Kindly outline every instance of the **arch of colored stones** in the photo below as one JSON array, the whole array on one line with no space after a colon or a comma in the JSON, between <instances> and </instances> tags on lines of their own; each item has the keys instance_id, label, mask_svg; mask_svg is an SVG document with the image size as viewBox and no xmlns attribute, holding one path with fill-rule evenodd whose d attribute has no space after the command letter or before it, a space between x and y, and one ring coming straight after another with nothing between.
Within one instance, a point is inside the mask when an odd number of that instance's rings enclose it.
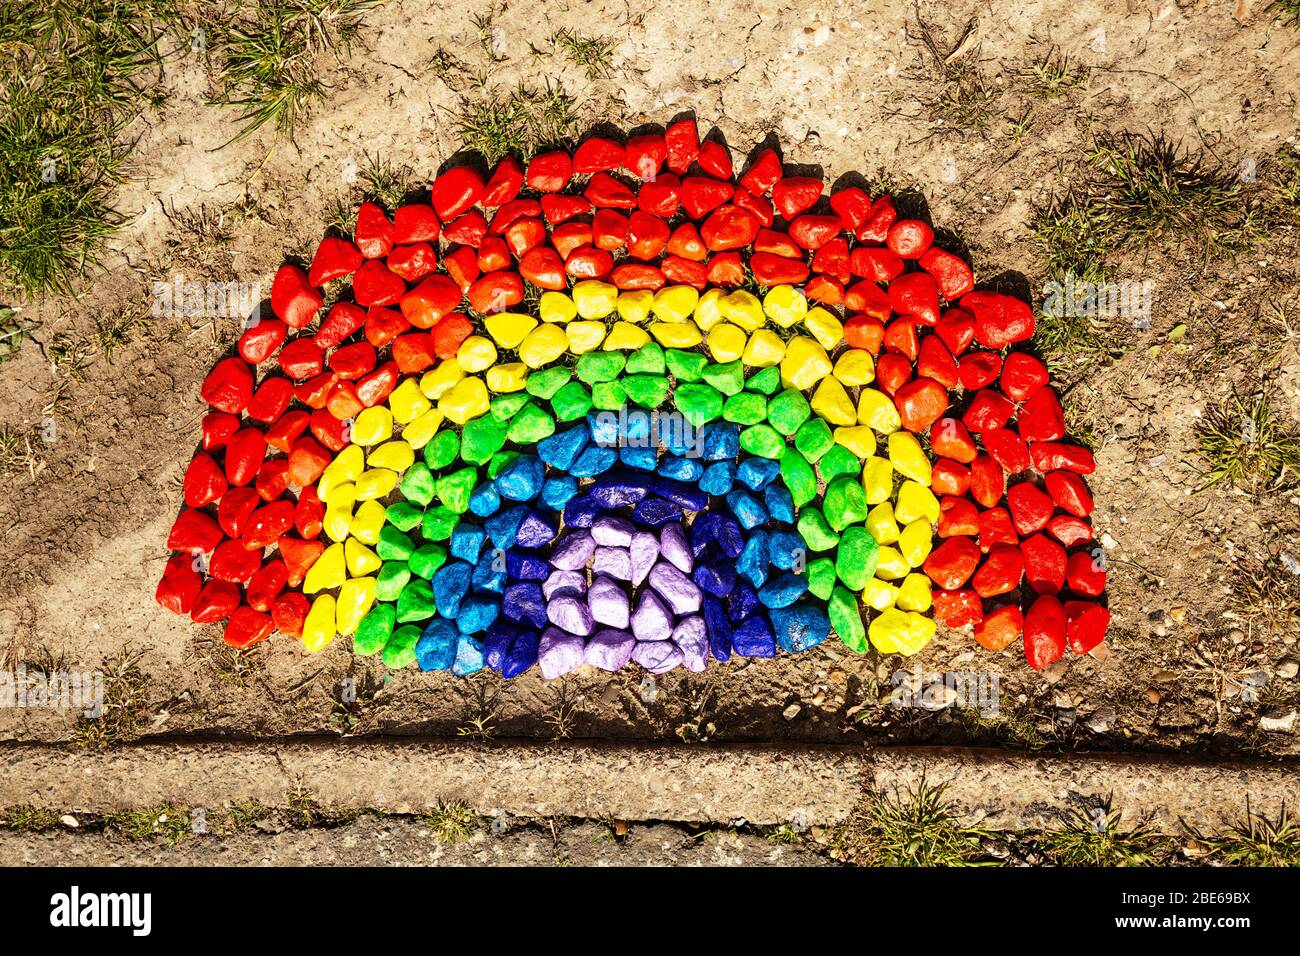
<instances>
[{"instance_id":1,"label":"arch of colored stones","mask_svg":"<svg viewBox=\"0 0 1300 956\"><path fill-rule=\"evenodd\" d=\"M918 654L942 622L996 652L1019 643L1032 668L1094 648L1106 635L1105 572L1089 526L1091 453L1066 441L1062 410L1045 366L1030 350L1035 318L1027 302L979 287L969 264L937 244L929 223L901 217L891 198L786 173L774 149L759 150L737 177L729 151L685 120L621 142L599 136L531 159L450 167L433 181L428 202L361 206L351 235L326 235L307 269L285 263L273 281L270 316L258 316L205 380L201 445L189 466L157 601L201 624L224 622L225 641L241 649L279 633L317 652L342 635L389 666L518 675L537 665L547 679L578 667L704 670L711 661L802 652L834 635L855 652Z\"/></svg>"}]
</instances>

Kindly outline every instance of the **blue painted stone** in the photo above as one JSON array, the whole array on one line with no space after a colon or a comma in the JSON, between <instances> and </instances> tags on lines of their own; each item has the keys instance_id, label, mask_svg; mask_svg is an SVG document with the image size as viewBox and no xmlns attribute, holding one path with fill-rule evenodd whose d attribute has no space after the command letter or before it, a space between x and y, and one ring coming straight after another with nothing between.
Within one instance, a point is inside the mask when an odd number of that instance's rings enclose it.
<instances>
[{"instance_id":1,"label":"blue painted stone","mask_svg":"<svg viewBox=\"0 0 1300 956\"><path fill-rule=\"evenodd\" d=\"M548 561L539 555L527 554L522 554L509 550L506 554L506 569L510 579L515 580L541 581L546 579L553 570Z\"/></svg>"},{"instance_id":2,"label":"blue painted stone","mask_svg":"<svg viewBox=\"0 0 1300 956\"><path fill-rule=\"evenodd\" d=\"M633 521L641 525L657 528L674 521L680 521L684 515L682 509L678 504L656 496L650 496L639 502L634 509L632 515Z\"/></svg>"},{"instance_id":3,"label":"blue painted stone","mask_svg":"<svg viewBox=\"0 0 1300 956\"><path fill-rule=\"evenodd\" d=\"M501 498L494 483L488 482L478 486L471 495L469 502L469 509L474 515L485 518L495 514L501 506Z\"/></svg>"},{"instance_id":4,"label":"blue painted stone","mask_svg":"<svg viewBox=\"0 0 1300 956\"><path fill-rule=\"evenodd\" d=\"M583 529L591 527L595 517L604 511L602 506L588 494L582 494L568 501L563 512L563 519L566 526Z\"/></svg>"},{"instance_id":5,"label":"blue painted stone","mask_svg":"<svg viewBox=\"0 0 1300 956\"><path fill-rule=\"evenodd\" d=\"M699 457L702 452L703 440L701 430L694 427L681 414L661 414L658 419L658 438L671 454L681 457Z\"/></svg>"},{"instance_id":6,"label":"blue painted stone","mask_svg":"<svg viewBox=\"0 0 1300 956\"><path fill-rule=\"evenodd\" d=\"M727 558L737 559L743 551L745 545L745 541L739 525L736 520L729 515L718 513L715 517L714 537L723 553Z\"/></svg>"},{"instance_id":7,"label":"blue painted stone","mask_svg":"<svg viewBox=\"0 0 1300 956\"><path fill-rule=\"evenodd\" d=\"M778 530L771 533L769 540L769 556L772 565L783 571L789 571L793 569L798 561L806 557L806 546L801 536L795 532L786 530Z\"/></svg>"},{"instance_id":8,"label":"blue painted stone","mask_svg":"<svg viewBox=\"0 0 1300 956\"><path fill-rule=\"evenodd\" d=\"M710 495L721 496L726 494L733 488L736 469L735 461L720 461L707 466L699 484L700 489Z\"/></svg>"},{"instance_id":9,"label":"blue painted stone","mask_svg":"<svg viewBox=\"0 0 1300 956\"><path fill-rule=\"evenodd\" d=\"M569 470L572 475L579 478L593 478L609 470L617 462L617 450L613 448L606 448L593 445L589 445L581 454Z\"/></svg>"},{"instance_id":10,"label":"blue painted stone","mask_svg":"<svg viewBox=\"0 0 1300 956\"><path fill-rule=\"evenodd\" d=\"M776 646L773 636L772 626L762 614L753 614L733 631L733 647L736 654L747 657L770 658L775 656Z\"/></svg>"},{"instance_id":11,"label":"blue painted stone","mask_svg":"<svg viewBox=\"0 0 1300 956\"><path fill-rule=\"evenodd\" d=\"M479 640L467 635L462 635L457 644L455 658L451 668L453 674L457 676L467 676L484 669L485 662L483 646Z\"/></svg>"},{"instance_id":12,"label":"blue painted stone","mask_svg":"<svg viewBox=\"0 0 1300 956\"><path fill-rule=\"evenodd\" d=\"M759 597L763 604L770 609L780 609L787 608L807 591L807 580L802 575L787 572L779 575L759 589Z\"/></svg>"},{"instance_id":13,"label":"blue painted stone","mask_svg":"<svg viewBox=\"0 0 1300 956\"><path fill-rule=\"evenodd\" d=\"M607 447L615 447L622 444L621 440L623 425L617 412L606 410L589 412L586 422L593 444Z\"/></svg>"},{"instance_id":14,"label":"blue painted stone","mask_svg":"<svg viewBox=\"0 0 1300 956\"><path fill-rule=\"evenodd\" d=\"M469 635L483 632L496 620L500 612L500 602L498 598L484 594L470 594L461 602L456 618L457 627L461 634Z\"/></svg>"},{"instance_id":15,"label":"blue painted stone","mask_svg":"<svg viewBox=\"0 0 1300 956\"><path fill-rule=\"evenodd\" d=\"M697 563L692 573L693 580L704 590L718 597L726 597L736 584L736 571L733 563L719 560Z\"/></svg>"},{"instance_id":16,"label":"blue painted stone","mask_svg":"<svg viewBox=\"0 0 1300 956\"><path fill-rule=\"evenodd\" d=\"M674 455L666 455L659 460L657 468L657 474L663 477L681 482L697 483L703 474L704 468L703 464L697 458L685 458Z\"/></svg>"},{"instance_id":17,"label":"blue painted stone","mask_svg":"<svg viewBox=\"0 0 1300 956\"><path fill-rule=\"evenodd\" d=\"M676 504L688 511L701 511L708 505L708 495L686 484L670 479L660 477L652 482L651 489L655 494Z\"/></svg>"},{"instance_id":18,"label":"blue painted stone","mask_svg":"<svg viewBox=\"0 0 1300 956\"><path fill-rule=\"evenodd\" d=\"M486 538L483 528L463 522L456 526L451 537L449 551L452 556L471 563L477 560Z\"/></svg>"},{"instance_id":19,"label":"blue painted stone","mask_svg":"<svg viewBox=\"0 0 1300 956\"><path fill-rule=\"evenodd\" d=\"M773 520L789 524L793 524L795 520L794 504L790 492L783 486L774 483L768 485L764 492L764 499L768 512Z\"/></svg>"},{"instance_id":20,"label":"blue painted stone","mask_svg":"<svg viewBox=\"0 0 1300 956\"><path fill-rule=\"evenodd\" d=\"M619 461L627 467L641 471L654 472L657 466L657 449L650 447L638 447L624 446L618 450Z\"/></svg>"},{"instance_id":21,"label":"blue painted stone","mask_svg":"<svg viewBox=\"0 0 1300 956\"><path fill-rule=\"evenodd\" d=\"M529 581L511 584L505 590L502 601L502 609L505 616L512 621L530 623L539 628L544 628L547 624L546 600L538 583Z\"/></svg>"},{"instance_id":22,"label":"blue painted stone","mask_svg":"<svg viewBox=\"0 0 1300 956\"><path fill-rule=\"evenodd\" d=\"M517 505L507 510L500 512L487 520L484 526L490 540L495 547L502 550L507 550L515 545L520 525L529 511L524 505Z\"/></svg>"},{"instance_id":23,"label":"blue painted stone","mask_svg":"<svg viewBox=\"0 0 1300 956\"><path fill-rule=\"evenodd\" d=\"M511 679L527 671L537 663L540 640L540 633L533 631L525 631L516 638L505 657L501 669L501 673L504 678Z\"/></svg>"},{"instance_id":24,"label":"blue painted stone","mask_svg":"<svg viewBox=\"0 0 1300 956\"><path fill-rule=\"evenodd\" d=\"M438 615L449 620L456 618L462 601L468 592L471 584L472 570L470 565L462 561L452 561L437 570L432 579L432 588Z\"/></svg>"},{"instance_id":25,"label":"blue painted stone","mask_svg":"<svg viewBox=\"0 0 1300 956\"><path fill-rule=\"evenodd\" d=\"M451 667L455 659L459 636L456 627L449 621L436 617L424 630L416 646L416 657L418 666L424 671L446 670Z\"/></svg>"},{"instance_id":26,"label":"blue painted stone","mask_svg":"<svg viewBox=\"0 0 1300 956\"><path fill-rule=\"evenodd\" d=\"M497 490L503 498L514 501L529 501L536 497L540 490L545 477L545 468L540 460L530 455L521 455L510 462L497 474L496 481Z\"/></svg>"},{"instance_id":27,"label":"blue painted stone","mask_svg":"<svg viewBox=\"0 0 1300 956\"><path fill-rule=\"evenodd\" d=\"M753 533L747 542L745 549L737 562L737 572L752 583L754 587L761 587L767 579L770 562L768 550L768 533L759 529Z\"/></svg>"},{"instance_id":28,"label":"blue painted stone","mask_svg":"<svg viewBox=\"0 0 1300 956\"><path fill-rule=\"evenodd\" d=\"M737 480L753 491L760 491L769 486L779 473L780 466L778 461L764 458L752 457L746 459L739 465L737 473Z\"/></svg>"},{"instance_id":29,"label":"blue painted stone","mask_svg":"<svg viewBox=\"0 0 1300 956\"><path fill-rule=\"evenodd\" d=\"M744 580L737 582L735 587L727 599L728 617L733 625L739 624L762 608L757 591Z\"/></svg>"},{"instance_id":30,"label":"blue painted stone","mask_svg":"<svg viewBox=\"0 0 1300 956\"><path fill-rule=\"evenodd\" d=\"M622 426L623 444L648 447L654 447L656 443L651 439L652 427L652 417L649 411L634 405L628 405Z\"/></svg>"},{"instance_id":31,"label":"blue painted stone","mask_svg":"<svg viewBox=\"0 0 1300 956\"><path fill-rule=\"evenodd\" d=\"M749 530L765 523L768 518L767 512L752 495L742 489L735 489L727 495L727 501L735 517L739 522L742 528Z\"/></svg>"},{"instance_id":32,"label":"blue painted stone","mask_svg":"<svg viewBox=\"0 0 1300 956\"><path fill-rule=\"evenodd\" d=\"M472 578L472 585L474 590L500 594L506 585L507 575L507 569L501 558L502 552L495 549L490 549L482 553L475 566Z\"/></svg>"},{"instance_id":33,"label":"blue painted stone","mask_svg":"<svg viewBox=\"0 0 1300 956\"><path fill-rule=\"evenodd\" d=\"M805 650L823 642L830 633L830 622L828 616L818 607L808 604L796 604L786 609L771 610L771 622L775 631L776 641L783 650L797 652Z\"/></svg>"},{"instance_id":34,"label":"blue painted stone","mask_svg":"<svg viewBox=\"0 0 1300 956\"><path fill-rule=\"evenodd\" d=\"M738 458L739 452L739 428L736 424L721 422L713 422L705 425L701 430L703 438L701 458L705 461L714 462Z\"/></svg>"},{"instance_id":35,"label":"blue painted stone","mask_svg":"<svg viewBox=\"0 0 1300 956\"><path fill-rule=\"evenodd\" d=\"M520 547L531 548L540 548L552 541L557 533L557 527L550 519L537 511L529 510L520 523L516 537L516 542Z\"/></svg>"},{"instance_id":36,"label":"blue painted stone","mask_svg":"<svg viewBox=\"0 0 1300 956\"><path fill-rule=\"evenodd\" d=\"M634 505L641 501L649 492L649 483L645 478L625 473L606 475L594 483L588 490L589 495L604 508L611 509Z\"/></svg>"},{"instance_id":37,"label":"blue painted stone","mask_svg":"<svg viewBox=\"0 0 1300 956\"><path fill-rule=\"evenodd\" d=\"M576 479L567 474L553 476L546 479L541 490L540 499L546 506L559 512L578 492L578 484Z\"/></svg>"},{"instance_id":38,"label":"blue painted stone","mask_svg":"<svg viewBox=\"0 0 1300 956\"><path fill-rule=\"evenodd\" d=\"M724 607L719 599L710 594L704 594L702 609L711 652L715 659L722 662L728 661L731 655L733 637L731 627Z\"/></svg>"},{"instance_id":39,"label":"blue painted stone","mask_svg":"<svg viewBox=\"0 0 1300 956\"><path fill-rule=\"evenodd\" d=\"M498 620L489 628L484 637L482 645L485 663L490 667L499 671L502 667L511 645L522 632L518 627L502 620Z\"/></svg>"},{"instance_id":40,"label":"blue painted stone","mask_svg":"<svg viewBox=\"0 0 1300 956\"><path fill-rule=\"evenodd\" d=\"M579 423L573 427L555 433L537 443L537 454L544 463L562 471L568 471L587 445L590 437L590 430L586 423Z\"/></svg>"}]
</instances>

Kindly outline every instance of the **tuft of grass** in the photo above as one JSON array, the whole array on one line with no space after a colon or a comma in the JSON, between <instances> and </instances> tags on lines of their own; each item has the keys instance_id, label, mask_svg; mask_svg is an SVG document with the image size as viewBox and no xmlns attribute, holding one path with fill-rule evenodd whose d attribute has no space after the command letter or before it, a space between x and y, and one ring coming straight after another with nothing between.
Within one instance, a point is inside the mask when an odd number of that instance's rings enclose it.
<instances>
[{"instance_id":1,"label":"tuft of grass","mask_svg":"<svg viewBox=\"0 0 1300 956\"><path fill-rule=\"evenodd\" d=\"M19 314L20 310L12 307L2 307L0 311L0 363L7 361L17 354L22 344L40 325L38 321L25 319Z\"/></svg>"},{"instance_id":2,"label":"tuft of grass","mask_svg":"<svg viewBox=\"0 0 1300 956\"><path fill-rule=\"evenodd\" d=\"M372 157L366 153L366 165L361 174L366 199L373 201L391 211L402 204L410 190L413 177L412 171L406 167L395 167L381 157Z\"/></svg>"},{"instance_id":3,"label":"tuft of grass","mask_svg":"<svg viewBox=\"0 0 1300 956\"><path fill-rule=\"evenodd\" d=\"M592 38L566 28L558 31L552 35L551 42L554 47L562 52L577 66L583 69L588 80L592 80L609 75L611 70L611 58L614 46L611 40L603 38Z\"/></svg>"},{"instance_id":4,"label":"tuft of grass","mask_svg":"<svg viewBox=\"0 0 1300 956\"><path fill-rule=\"evenodd\" d=\"M1295 29L1300 30L1300 0L1273 0L1265 10L1275 14L1281 19Z\"/></svg>"},{"instance_id":5,"label":"tuft of grass","mask_svg":"<svg viewBox=\"0 0 1300 956\"><path fill-rule=\"evenodd\" d=\"M187 812L171 807L159 807L126 811L105 815L101 821L105 829L119 832L129 840L143 840L163 836L170 847L192 834L191 818Z\"/></svg>"},{"instance_id":6,"label":"tuft of grass","mask_svg":"<svg viewBox=\"0 0 1300 956\"><path fill-rule=\"evenodd\" d=\"M138 665L144 653L128 648L121 649L113 658L105 660L103 667L103 710L99 717L81 716L73 732L73 745L86 749L102 750L127 741L136 736L145 711L145 675Z\"/></svg>"},{"instance_id":7,"label":"tuft of grass","mask_svg":"<svg viewBox=\"0 0 1300 956\"><path fill-rule=\"evenodd\" d=\"M1244 490L1261 491L1277 488L1300 475L1300 437L1276 418L1266 398L1262 396L1246 401L1235 396L1208 413L1198 431L1199 454L1207 461L1202 473L1204 480L1201 490L1225 482Z\"/></svg>"},{"instance_id":8,"label":"tuft of grass","mask_svg":"<svg viewBox=\"0 0 1300 956\"><path fill-rule=\"evenodd\" d=\"M553 85L549 79L541 90L522 84L512 91L484 88L477 98L466 98L461 105L461 113L456 122L456 130L464 148L478 153L491 165L509 153L526 159L543 147L569 138L576 121L577 103L558 82Z\"/></svg>"},{"instance_id":9,"label":"tuft of grass","mask_svg":"<svg viewBox=\"0 0 1300 956\"><path fill-rule=\"evenodd\" d=\"M1045 99L1054 99L1065 95L1081 87L1087 76L1086 68L1079 66L1069 57L1054 47L1039 61L1030 68L1031 79L1030 90L1034 96Z\"/></svg>"},{"instance_id":10,"label":"tuft of grass","mask_svg":"<svg viewBox=\"0 0 1300 956\"><path fill-rule=\"evenodd\" d=\"M420 821L431 828L440 841L447 844L453 844L470 836L476 829L480 829L485 821L464 802L454 802L449 804L440 804L437 808L419 817Z\"/></svg>"},{"instance_id":11,"label":"tuft of grass","mask_svg":"<svg viewBox=\"0 0 1300 956\"><path fill-rule=\"evenodd\" d=\"M1169 840L1153 831L1146 823L1131 829L1121 829L1122 813L1111 809L1108 803L1090 812L1075 807L1063 827L1034 834L1031 840L1040 847L1050 862L1060 866L1089 867L1149 866L1156 864L1163 851L1168 849Z\"/></svg>"},{"instance_id":12,"label":"tuft of grass","mask_svg":"<svg viewBox=\"0 0 1300 956\"><path fill-rule=\"evenodd\" d=\"M41 439L36 428L29 429L25 431L17 431L5 426L0 428L0 475L6 476L24 472L33 479L44 466L44 461L38 450Z\"/></svg>"},{"instance_id":13,"label":"tuft of grass","mask_svg":"<svg viewBox=\"0 0 1300 956\"><path fill-rule=\"evenodd\" d=\"M252 800L233 804L220 816L220 823L219 832L223 834L238 834L246 831L258 823L271 817L273 812L256 800Z\"/></svg>"},{"instance_id":14,"label":"tuft of grass","mask_svg":"<svg viewBox=\"0 0 1300 956\"><path fill-rule=\"evenodd\" d=\"M965 67L950 71L947 83L934 109L934 114L947 125L963 131L985 133L992 119L992 105L996 94L977 70Z\"/></svg>"},{"instance_id":15,"label":"tuft of grass","mask_svg":"<svg viewBox=\"0 0 1300 956\"><path fill-rule=\"evenodd\" d=\"M1260 562L1250 559L1237 562L1234 572L1233 603L1248 619L1258 621L1281 633L1300 624L1300 574L1294 574L1279 561Z\"/></svg>"},{"instance_id":16,"label":"tuft of grass","mask_svg":"<svg viewBox=\"0 0 1300 956\"><path fill-rule=\"evenodd\" d=\"M916 867L989 865L993 862L983 859L982 841L992 835L990 830L965 826L953 814L950 803L944 796L945 786L931 786L923 778L916 788L895 795L894 799L874 794L855 813L849 823L834 839L840 857L863 865Z\"/></svg>"},{"instance_id":17,"label":"tuft of grass","mask_svg":"<svg viewBox=\"0 0 1300 956\"><path fill-rule=\"evenodd\" d=\"M1019 146L1024 137L1032 130L1035 124L1035 119L1031 110L1027 108L1017 117L1007 116L1006 121L1006 134L1014 146Z\"/></svg>"},{"instance_id":18,"label":"tuft of grass","mask_svg":"<svg viewBox=\"0 0 1300 956\"><path fill-rule=\"evenodd\" d=\"M1235 824L1228 834L1220 836L1206 836L1192 828L1188 828L1194 838L1205 850L1209 857L1231 865L1248 866L1300 866L1300 827L1290 816L1284 804L1274 819L1251 811L1248 803L1245 819Z\"/></svg>"},{"instance_id":19,"label":"tuft of grass","mask_svg":"<svg viewBox=\"0 0 1300 956\"><path fill-rule=\"evenodd\" d=\"M0 826L8 829L27 832L47 831L62 828L61 813L28 805L7 808L0 817Z\"/></svg>"},{"instance_id":20,"label":"tuft of grass","mask_svg":"<svg viewBox=\"0 0 1300 956\"><path fill-rule=\"evenodd\" d=\"M477 31L477 40L480 50L489 63L494 64L504 62L507 58L504 54L504 45L495 19L505 12L506 4L502 2L493 4L486 13L472 15L471 21Z\"/></svg>"}]
</instances>

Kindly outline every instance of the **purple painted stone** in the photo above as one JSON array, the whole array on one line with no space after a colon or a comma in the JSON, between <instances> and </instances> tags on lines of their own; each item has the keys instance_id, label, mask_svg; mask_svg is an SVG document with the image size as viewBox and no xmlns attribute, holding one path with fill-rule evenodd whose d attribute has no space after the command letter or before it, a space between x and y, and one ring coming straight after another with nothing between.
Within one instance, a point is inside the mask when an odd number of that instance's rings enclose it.
<instances>
[{"instance_id":1,"label":"purple painted stone","mask_svg":"<svg viewBox=\"0 0 1300 956\"><path fill-rule=\"evenodd\" d=\"M563 570L575 571L584 567L594 554L597 544L588 532L567 535L555 548L550 559L552 565Z\"/></svg>"},{"instance_id":2,"label":"purple painted stone","mask_svg":"<svg viewBox=\"0 0 1300 956\"><path fill-rule=\"evenodd\" d=\"M646 578L659 556L659 543L655 535L647 532L639 532L634 534L630 545L631 565L630 579L634 586L639 586Z\"/></svg>"},{"instance_id":3,"label":"purple painted stone","mask_svg":"<svg viewBox=\"0 0 1300 956\"><path fill-rule=\"evenodd\" d=\"M565 632L552 626L546 630L541 639L538 649L538 661L543 677L548 680L558 678L583 662L585 646L583 638Z\"/></svg>"},{"instance_id":4,"label":"purple painted stone","mask_svg":"<svg viewBox=\"0 0 1300 956\"><path fill-rule=\"evenodd\" d=\"M580 571L570 571L554 570L542 585L543 594L548 602L560 591L571 591L577 594L586 593L586 576Z\"/></svg>"},{"instance_id":5,"label":"purple painted stone","mask_svg":"<svg viewBox=\"0 0 1300 956\"><path fill-rule=\"evenodd\" d=\"M626 665L632 657L636 643L635 638L629 633L623 630L611 629L601 629L587 643L583 658L584 662L607 671L615 671Z\"/></svg>"},{"instance_id":6,"label":"purple painted stone","mask_svg":"<svg viewBox=\"0 0 1300 956\"><path fill-rule=\"evenodd\" d=\"M638 641L632 653L632 658L653 674L660 674L669 671L683 663L684 656L680 648L671 641Z\"/></svg>"},{"instance_id":7,"label":"purple painted stone","mask_svg":"<svg viewBox=\"0 0 1300 956\"><path fill-rule=\"evenodd\" d=\"M631 565L629 552L627 548L600 546L595 549L592 565L594 573L605 574L620 580L631 580Z\"/></svg>"},{"instance_id":8,"label":"purple painted stone","mask_svg":"<svg viewBox=\"0 0 1300 956\"><path fill-rule=\"evenodd\" d=\"M630 599L621 586L611 578L602 575L595 578L588 593L588 603L593 617L596 622L615 628L628 628L630 618Z\"/></svg>"},{"instance_id":9,"label":"purple painted stone","mask_svg":"<svg viewBox=\"0 0 1300 956\"><path fill-rule=\"evenodd\" d=\"M616 516L604 515L595 519L592 525L591 533L597 544L602 546L627 547L635 530L635 526L629 520Z\"/></svg>"},{"instance_id":10,"label":"purple painted stone","mask_svg":"<svg viewBox=\"0 0 1300 956\"><path fill-rule=\"evenodd\" d=\"M652 591L646 590L641 595L636 608L631 617L631 624L633 632L639 641L667 641L671 636L673 625L672 615L662 599Z\"/></svg>"},{"instance_id":11,"label":"purple painted stone","mask_svg":"<svg viewBox=\"0 0 1300 956\"><path fill-rule=\"evenodd\" d=\"M591 634L594 628L594 622L591 611L583 598L575 594L559 594L548 603L547 608L548 619L555 625L572 634L584 636Z\"/></svg>"},{"instance_id":12,"label":"purple painted stone","mask_svg":"<svg viewBox=\"0 0 1300 956\"><path fill-rule=\"evenodd\" d=\"M664 526L660 532L660 546L663 557L670 562L680 570L689 574L693 567L693 559L684 530L679 523L672 523Z\"/></svg>"},{"instance_id":13,"label":"purple painted stone","mask_svg":"<svg viewBox=\"0 0 1300 956\"><path fill-rule=\"evenodd\" d=\"M522 520L517 533L516 544L521 547L530 548L539 548L549 543L556 537L556 527L540 514L531 510Z\"/></svg>"},{"instance_id":14,"label":"purple painted stone","mask_svg":"<svg viewBox=\"0 0 1300 956\"><path fill-rule=\"evenodd\" d=\"M648 584L666 600L675 614L680 615L690 614L700 610L702 597L699 587L677 568L666 562L660 560L648 574Z\"/></svg>"},{"instance_id":15,"label":"purple painted stone","mask_svg":"<svg viewBox=\"0 0 1300 956\"><path fill-rule=\"evenodd\" d=\"M701 672L705 670L709 656L709 646L706 626L702 616L694 615L680 620L672 633L672 641L683 653L683 663L686 669L693 672Z\"/></svg>"}]
</instances>

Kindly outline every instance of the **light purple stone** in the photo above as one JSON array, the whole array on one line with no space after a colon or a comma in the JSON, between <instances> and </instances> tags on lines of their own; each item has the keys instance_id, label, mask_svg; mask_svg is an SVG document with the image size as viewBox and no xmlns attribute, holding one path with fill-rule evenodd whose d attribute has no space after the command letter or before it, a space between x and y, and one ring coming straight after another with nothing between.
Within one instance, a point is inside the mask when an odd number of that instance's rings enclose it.
<instances>
[{"instance_id":1,"label":"light purple stone","mask_svg":"<svg viewBox=\"0 0 1300 956\"><path fill-rule=\"evenodd\" d=\"M629 544L636 527L627 519L616 516L605 515L595 519L592 525L591 534L598 545L621 547L626 548Z\"/></svg>"},{"instance_id":2,"label":"light purple stone","mask_svg":"<svg viewBox=\"0 0 1300 956\"><path fill-rule=\"evenodd\" d=\"M628 628L630 615L630 600L620 584L608 577L602 575L595 578L589 591L588 602L593 617L596 622L615 628Z\"/></svg>"},{"instance_id":3,"label":"light purple stone","mask_svg":"<svg viewBox=\"0 0 1300 956\"><path fill-rule=\"evenodd\" d=\"M584 662L607 671L615 671L626 665L631 658L636 644L635 638L629 633L623 630L609 629L601 629L587 643L583 658Z\"/></svg>"},{"instance_id":4,"label":"light purple stone","mask_svg":"<svg viewBox=\"0 0 1300 956\"><path fill-rule=\"evenodd\" d=\"M709 647L706 626L702 616L695 615L680 620L672 633L672 641L682 651L684 667L693 672L703 672L706 668L709 656Z\"/></svg>"},{"instance_id":5,"label":"light purple stone","mask_svg":"<svg viewBox=\"0 0 1300 956\"><path fill-rule=\"evenodd\" d=\"M693 570L693 557L684 531L681 525L677 523L669 523L662 528L660 534L661 555L680 570L688 574Z\"/></svg>"},{"instance_id":6,"label":"light purple stone","mask_svg":"<svg viewBox=\"0 0 1300 956\"><path fill-rule=\"evenodd\" d=\"M558 595L547 604L548 619L555 625L572 634L584 636L591 634L594 628L594 618L585 600L579 596L573 595L566 592Z\"/></svg>"},{"instance_id":7,"label":"light purple stone","mask_svg":"<svg viewBox=\"0 0 1300 956\"><path fill-rule=\"evenodd\" d=\"M586 592L586 576L580 571L568 571L556 570L550 574L542 586L544 597L549 601L558 591L571 591L581 594Z\"/></svg>"},{"instance_id":8,"label":"light purple stone","mask_svg":"<svg viewBox=\"0 0 1300 956\"><path fill-rule=\"evenodd\" d=\"M549 680L563 675L582 663L584 656L584 642L582 638L565 632L557 628L551 627L544 632L538 648L538 661L543 677Z\"/></svg>"},{"instance_id":9,"label":"light purple stone","mask_svg":"<svg viewBox=\"0 0 1300 956\"><path fill-rule=\"evenodd\" d=\"M673 619L667 607L659 596L647 589L641 595L636 609L632 615L631 622L633 632L640 641L667 641L671 636L673 625Z\"/></svg>"},{"instance_id":10,"label":"light purple stone","mask_svg":"<svg viewBox=\"0 0 1300 956\"><path fill-rule=\"evenodd\" d=\"M664 561L659 561L649 573L648 584L666 600L675 614L683 615L700 611L702 596L699 587L689 578L674 566Z\"/></svg>"},{"instance_id":11,"label":"light purple stone","mask_svg":"<svg viewBox=\"0 0 1300 956\"><path fill-rule=\"evenodd\" d=\"M655 535L647 532L638 532L632 536L630 547L631 561L631 570L630 579L634 586L639 586L646 578L659 556L659 543Z\"/></svg>"},{"instance_id":12,"label":"light purple stone","mask_svg":"<svg viewBox=\"0 0 1300 956\"><path fill-rule=\"evenodd\" d=\"M608 575L621 580L629 580L631 576L631 567L628 549L615 547L602 546L595 549L592 567L595 573Z\"/></svg>"},{"instance_id":13,"label":"light purple stone","mask_svg":"<svg viewBox=\"0 0 1300 956\"><path fill-rule=\"evenodd\" d=\"M586 566L596 549L596 543L590 534L585 532L570 534L555 548L550 559L552 566L564 570L575 571Z\"/></svg>"},{"instance_id":14,"label":"light purple stone","mask_svg":"<svg viewBox=\"0 0 1300 956\"><path fill-rule=\"evenodd\" d=\"M683 663L683 653L672 641L638 641L632 653L632 658L653 674L660 674L668 671Z\"/></svg>"}]
</instances>

